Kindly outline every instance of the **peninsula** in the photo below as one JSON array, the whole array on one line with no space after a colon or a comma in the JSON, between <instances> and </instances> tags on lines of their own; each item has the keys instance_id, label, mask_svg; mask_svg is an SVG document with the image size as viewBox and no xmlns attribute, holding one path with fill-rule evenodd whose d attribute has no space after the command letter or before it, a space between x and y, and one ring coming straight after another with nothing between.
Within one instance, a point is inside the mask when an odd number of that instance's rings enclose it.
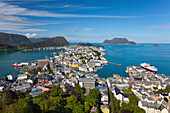
<instances>
[{"instance_id":1,"label":"peninsula","mask_svg":"<svg viewBox=\"0 0 170 113\"><path fill-rule=\"evenodd\" d=\"M104 49L101 47L89 46L72 45L68 46L58 47L62 50L52 57L46 57L43 59L38 59L34 61L22 62L12 66L23 65L19 75L11 74L6 77L0 77L0 84L1 82L0 91L0 112L6 111L9 113L13 112L36 113L52 112L59 113L57 112L66 113L97 113L99 110L99 113L105 113L106 109L108 113L153 113L168 113L170 109L169 107L170 87L170 77L166 76L163 74L158 74L149 70L139 66L135 65L129 66L125 70L129 77L124 77L113 73L113 77L103 78L99 77L95 72L100 69L106 64L109 63L105 57Z\"/></svg>"},{"instance_id":2,"label":"peninsula","mask_svg":"<svg viewBox=\"0 0 170 113\"><path fill-rule=\"evenodd\" d=\"M136 43L132 41L129 41L125 38L114 38L111 40L105 40L103 43L103 45L136 45Z\"/></svg>"}]
</instances>

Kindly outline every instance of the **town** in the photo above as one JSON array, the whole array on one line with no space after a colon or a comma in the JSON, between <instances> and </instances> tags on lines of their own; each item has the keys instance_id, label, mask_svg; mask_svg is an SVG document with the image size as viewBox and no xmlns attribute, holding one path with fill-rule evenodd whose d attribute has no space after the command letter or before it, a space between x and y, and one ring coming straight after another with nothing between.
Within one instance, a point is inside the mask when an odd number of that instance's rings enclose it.
<instances>
[{"instance_id":1,"label":"town","mask_svg":"<svg viewBox=\"0 0 170 113\"><path fill-rule=\"evenodd\" d=\"M40 107L41 112L50 112L50 107L46 108L41 103L46 100L39 100L37 99L45 97L49 102L52 97L57 97L62 96L62 99L58 100L61 105L51 110L57 112L56 108L58 108L59 112L73 112L77 113L81 112L94 113L98 112L109 113L138 113L170 113L170 77L163 74L158 74L145 69L139 66L135 65L127 67L125 71L128 73L129 77L123 77L113 73L113 77L103 78L94 73L108 63L107 59L104 56L106 55L105 51L102 47L88 46L72 45L70 46L62 47L63 51L56 53L52 53L55 57L47 57L43 59L39 59L35 61L25 62L20 65L24 65L23 66L19 75L11 74L6 77L0 77L0 87L1 95L0 97L2 100L3 96L2 95L10 91L14 92L18 94L20 98L25 98L29 95L35 105L41 106ZM62 106L61 101L63 101L66 103L63 103L64 108L60 107ZM0 110L6 109L7 108L0 107ZM61 111L65 108L69 108L65 111ZM50 106L54 106L52 103ZM54 91L58 91L57 93Z\"/></svg>"}]
</instances>

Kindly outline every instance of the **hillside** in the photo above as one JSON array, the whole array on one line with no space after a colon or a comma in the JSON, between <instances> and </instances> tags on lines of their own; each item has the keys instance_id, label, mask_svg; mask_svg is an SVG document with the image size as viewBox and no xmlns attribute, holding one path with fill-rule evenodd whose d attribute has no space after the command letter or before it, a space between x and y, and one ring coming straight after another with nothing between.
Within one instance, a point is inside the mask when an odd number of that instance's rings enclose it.
<instances>
[{"instance_id":1,"label":"hillside","mask_svg":"<svg viewBox=\"0 0 170 113\"><path fill-rule=\"evenodd\" d=\"M22 48L32 48L47 47L54 47L61 46L65 46L69 45L69 44L65 38L63 37L54 37L56 38L51 38L47 40L33 43L29 44L25 44L20 46Z\"/></svg>"},{"instance_id":2,"label":"hillside","mask_svg":"<svg viewBox=\"0 0 170 113\"><path fill-rule=\"evenodd\" d=\"M132 41L129 41L125 38L114 38L111 40L105 40L103 43L103 45L136 45L136 43Z\"/></svg>"},{"instance_id":3,"label":"hillside","mask_svg":"<svg viewBox=\"0 0 170 113\"><path fill-rule=\"evenodd\" d=\"M50 39L51 38L43 37L41 38L29 38L29 40L33 43L43 41Z\"/></svg>"},{"instance_id":4,"label":"hillside","mask_svg":"<svg viewBox=\"0 0 170 113\"><path fill-rule=\"evenodd\" d=\"M17 46L18 45L31 43L31 41L25 36L16 34L12 34L4 33L0 32L0 43L3 44L8 44L13 46Z\"/></svg>"},{"instance_id":5,"label":"hillside","mask_svg":"<svg viewBox=\"0 0 170 113\"><path fill-rule=\"evenodd\" d=\"M9 51L14 51L18 50L18 48L13 46L11 46L7 44L0 44L0 52Z\"/></svg>"}]
</instances>

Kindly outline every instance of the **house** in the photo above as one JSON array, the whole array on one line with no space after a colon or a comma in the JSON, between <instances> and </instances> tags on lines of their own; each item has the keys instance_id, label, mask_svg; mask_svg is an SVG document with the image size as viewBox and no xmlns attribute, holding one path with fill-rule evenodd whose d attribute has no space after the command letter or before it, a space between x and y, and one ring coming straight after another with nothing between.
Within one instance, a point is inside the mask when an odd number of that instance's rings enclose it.
<instances>
[{"instance_id":1,"label":"house","mask_svg":"<svg viewBox=\"0 0 170 113\"><path fill-rule=\"evenodd\" d=\"M38 66L36 66L42 68L46 65L49 65L49 63L48 59L40 59L42 60L38 60Z\"/></svg>"},{"instance_id":2,"label":"house","mask_svg":"<svg viewBox=\"0 0 170 113\"><path fill-rule=\"evenodd\" d=\"M91 89L95 88L95 79L93 78L80 78L79 81L79 85L83 88L87 88Z\"/></svg>"},{"instance_id":3,"label":"house","mask_svg":"<svg viewBox=\"0 0 170 113\"><path fill-rule=\"evenodd\" d=\"M102 112L103 113L110 113L110 107L107 105L101 105L100 108Z\"/></svg>"},{"instance_id":4,"label":"house","mask_svg":"<svg viewBox=\"0 0 170 113\"><path fill-rule=\"evenodd\" d=\"M71 65L73 66L71 67L79 67L79 64L75 63Z\"/></svg>"},{"instance_id":5,"label":"house","mask_svg":"<svg viewBox=\"0 0 170 113\"><path fill-rule=\"evenodd\" d=\"M33 97L39 95L37 94L42 94L43 93L42 89L37 88L33 88L29 94Z\"/></svg>"},{"instance_id":6,"label":"house","mask_svg":"<svg viewBox=\"0 0 170 113\"><path fill-rule=\"evenodd\" d=\"M15 81L17 79L17 75L13 73L14 74L11 74L7 76L8 80Z\"/></svg>"},{"instance_id":7,"label":"house","mask_svg":"<svg viewBox=\"0 0 170 113\"><path fill-rule=\"evenodd\" d=\"M128 97L132 94L124 94L119 88L115 87L113 91L112 91L117 100L120 100L122 102L129 103L129 98Z\"/></svg>"},{"instance_id":8,"label":"house","mask_svg":"<svg viewBox=\"0 0 170 113\"><path fill-rule=\"evenodd\" d=\"M138 104L138 106L146 111L146 113L169 113L170 111L168 111L169 109L164 106L163 101L162 104L157 102L154 103L150 102L143 101L139 101Z\"/></svg>"},{"instance_id":9,"label":"house","mask_svg":"<svg viewBox=\"0 0 170 113\"><path fill-rule=\"evenodd\" d=\"M50 80L52 80L52 76L44 74L43 75L39 75L37 79L38 79L38 83L42 83L45 84L49 83Z\"/></svg>"},{"instance_id":10,"label":"house","mask_svg":"<svg viewBox=\"0 0 170 113\"><path fill-rule=\"evenodd\" d=\"M60 84L60 89L64 92L68 93L70 91L70 87L69 84L65 83L67 84Z\"/></svg>"},{"instance_id":11,"label":"house","mask_svg":"<svg viewBox=\"0 0 170 113\"><path fill-rule=\"evenodd\" d=\"M28 75L26 74L22 74L18 75L17 81L18 80L23 80L28 78Z\"/></svg>"},{"instance_id":12,"label":"house","mask_svg":"<svg viewBox=\"0 0 170 113\"><path fill-rule=\"evenodd\" d=\"M97 112L97 108L93 106L90 111L90 113L96 113Z\"/></svg>"},{"instance_id":13,"label":"house","mask_svg":"<svg viewBox=\"0 0 170 113\"><path fill-rule=\"evenodd\" d=\"M120 90L120 88L119 90L116 86L113 91L112 91L117 100L123 101L123 94Z\"/></svg>"},{"instance_id":14,"label":"house","mask_svg":"<svg viewBox=\"0 0 170 113\"><path fill-rule=\"evenodd\" d=\"M108 94L107 92L103 92L105 93L101 94L101 103L104 104L108 104L109 103L109 99Z\"/></svg>"},{"instance_id":15,"label":"house","mask_svg":"<svg viewBox=\"0 0 170 113\"><path fill-rule=\"evenodd\" d=\"M43 91L49 91L51 89L47 88L43 87L44 86L37 86L37 88L41 89Z\"/></svg>"}]
</instances>

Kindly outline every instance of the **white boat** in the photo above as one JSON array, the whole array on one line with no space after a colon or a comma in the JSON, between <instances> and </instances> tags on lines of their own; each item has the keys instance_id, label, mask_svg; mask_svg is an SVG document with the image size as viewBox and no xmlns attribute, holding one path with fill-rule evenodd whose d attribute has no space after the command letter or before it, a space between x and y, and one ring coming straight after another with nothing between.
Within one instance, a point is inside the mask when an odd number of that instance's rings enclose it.
<instances>
[{"instance_id":1,"label":"white boat","mask_svg":"<svg viewBox=\"0 0 170 113\"><path fill-rule=\"evenodd\" d=\"M157 72L158 71L156 67L155 67L150 64L146 63L142 63L139 65L143 68L153 72Z\"/></svg>"}]
</instances>

